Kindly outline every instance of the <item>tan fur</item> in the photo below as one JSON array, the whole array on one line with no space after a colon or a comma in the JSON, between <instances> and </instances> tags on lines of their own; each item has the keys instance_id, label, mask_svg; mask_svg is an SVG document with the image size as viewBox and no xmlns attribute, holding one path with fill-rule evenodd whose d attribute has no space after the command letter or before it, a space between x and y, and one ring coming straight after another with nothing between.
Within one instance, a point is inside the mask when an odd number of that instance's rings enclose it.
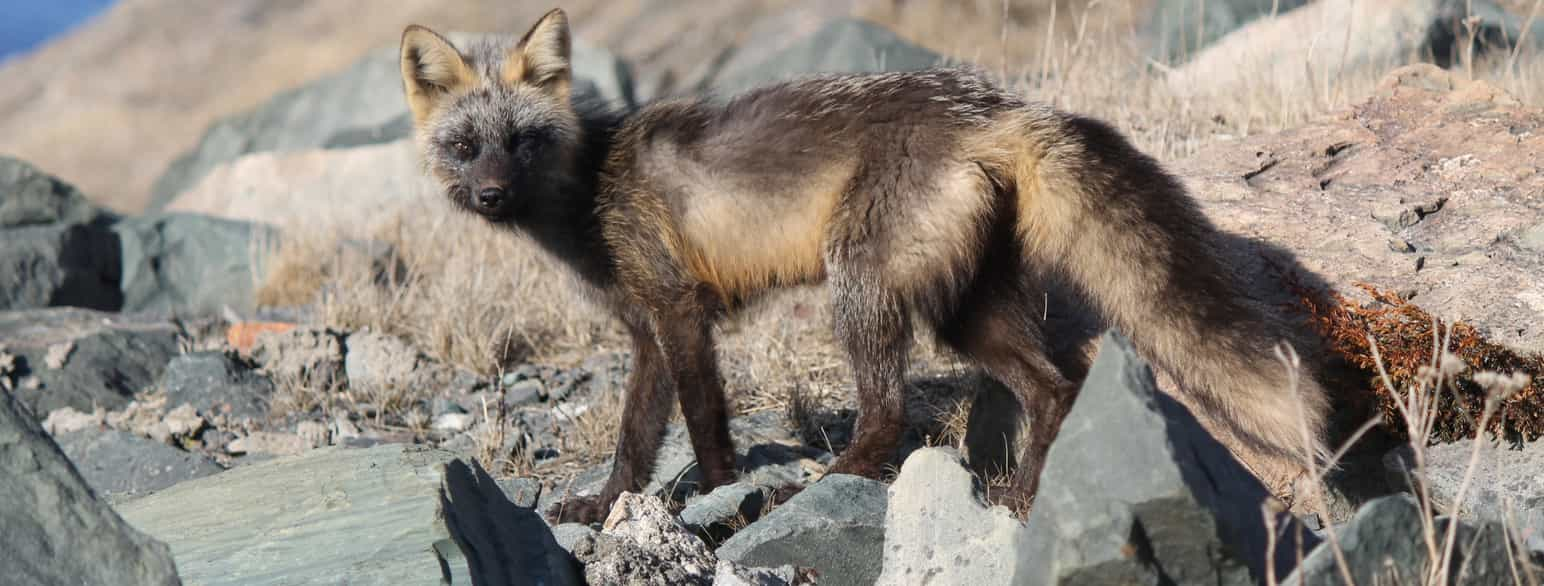
<instances>
[{"instance_id":1,"label":"tan fur","mask_svg":"<svg viewBox=\"0 0 1544 586\"><path fill-rule=\"evenodd\" d=\"M481 83L478 75L465 61L456 49L440 35L424 27L413 25L404 29L400 62L407 99L416 123L421 124L436 110L442 101L452 96L468 91Z\"/></svg>"}]
</instances>

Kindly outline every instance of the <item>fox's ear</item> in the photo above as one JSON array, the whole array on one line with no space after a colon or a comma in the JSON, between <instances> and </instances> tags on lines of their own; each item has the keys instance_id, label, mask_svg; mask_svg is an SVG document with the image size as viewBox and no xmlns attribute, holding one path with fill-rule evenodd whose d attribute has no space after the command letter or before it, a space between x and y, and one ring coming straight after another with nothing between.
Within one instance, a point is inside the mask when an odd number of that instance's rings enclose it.
<instances>
[{"instance_id":1,"label":"fox's ear","mask_svg":"<svg viewBox=\"0 0 1544 586\"><path fill-rule=\"evenodd\" d=\"M571 44L568 20L562 8L555 8L542 17L521 40L508 59L502 73L505 82L511 85L524 83L538 86L560 95L566 95L570 84L571 68L570 64Z\"/></svg>"},{"instance_id":2,"label":"fox's ear","mask_svg":"<svg viewBox=\"0 0 1544 586\"><path fill-rule=\"evenodd\" d=\"M432 112L439 101L449 94L473 82L474 75L461 54L447 39L427 28L417 25L409 25L403 32L401 44L401 68L406 96L416 122L422 122Z\"/></svg>"}]
</instances>

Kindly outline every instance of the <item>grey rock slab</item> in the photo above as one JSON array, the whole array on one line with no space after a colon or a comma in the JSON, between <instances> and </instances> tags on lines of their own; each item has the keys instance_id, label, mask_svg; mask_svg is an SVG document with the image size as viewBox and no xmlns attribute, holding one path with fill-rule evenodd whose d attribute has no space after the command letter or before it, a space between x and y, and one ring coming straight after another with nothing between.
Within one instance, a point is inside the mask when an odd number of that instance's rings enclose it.
<instances>
[{"instance_id":1,"label":"grey rock slab","mask_svg":"<svg viewBox=\"0 0 1544 586\"><path fill-rule=\"evenodd\" d=\"M197 214L168 213L131 217L112 225L121 245L121 286L125 311L151 310L199 315L219 315L226 306L238 312L250 312L255 306L255 291L263 275L260 253L262 244L275 241L277 233L269 227Z\"/></svg>"},{"instance_id":2,"label":"grey rock slab","mask_svg":"<svg viewBox=\"0 0 1544 586\"><path fill-rule=\"evenodd\" d=\"M1427 527L1422 520L1423 515L1413 497L1406 493L1377 498L1363 505L1348 523L1336 529L1340 552L1354 584L1425 583L1425 575L1432 561L1424 536ZM1448 568L1454 584L1515 584L1513 561L1520 562L1519 570L1539 575L1538 565L1508 555L1505 533L1498 522L1478 525L1461 524L1455 532L1454 549ZM1325 541L1308 553L1299 568L1282 582L1283 586L1347 584L1330 542ZM1445 538L1450 519L1438 518L1429 526L1441 540Z\"/></svg>"},{"instance_id":3,"label":"grey rock slab","mask_svg":"<svg viewBox=\"0 0 1544 586\"><path fill-rule=\"evenodd\" d=\"M60 448L30 416L26 415L8 393L0 392L0 472L0 549L0 565L9 584L121 584L176 585L181 583L173 556L167 545L145 534L102 502Z\"/></svg>"},{"instance_id":4,"label":"grey rock slab","mask_svg":"<svg viewBox=\"0 0 1544 586\"><path fill-rule=\"evenodd\" d=\"M1029 536L1025 526L1002 506L987 507L980 499L974 478L952 449L924 448L914 452L905 460L897 477L890 487L884 537L883 570L877 582L883 584L968 584L972 586L1020 584L1027 578L1018 573L1017 559Z\"/></svg>"},{"instance_id":5,"label":"grey rock slab","mask_svg":"<svg viewBox=\"0 0 1544 586\"><path fill-rule=\"evenodd\" d=\"M122 515L140 529L167 542L186 580L202 584L404 584L437 583L451 575L466 575L467 569L440 561L455 559L459 551L441 507L446 465L456 459L452 453L406 444L385 444L368 448L327 447L234 468L220 474L180 483L165 490L120 504ZM453 507L471 502L463 497Z\"/></svg>"},{"instance_id":6,"label":"grey rock slab","mask_svg":"<svg viewBox=\"0 0 1544 586\"><path fill-rule=\"evenodd\" d=\"M224 469L205 455L185 451L148 438L117 430L86 429L63 434L55 438L59 446L70 459L85 480L98 494L116 501L160 490L184 481L220 473Z\"/></svg>"},{"instance_id":7,"label":"grey rock slab","mask_svg":"<svg viewBox=\"0 0 1544 586\"><path fill-rule=\"evenodd\" d=\"M800 492L756 522L746 526L716 549L719 558L747 566L760 567L775 567L788 564L815 569L821 584L874 584L882 569L887 493L883 483L851 475L830 474Z\"/></svg>"},{"instance_id":8,"label":"grey rock slab","mask_svg":"<svg viewBox=\"0 0 1544 586\"><path fill-rule=\"evenodd\" d=\"M171 360L162 375L159 386L166 395L168 408L175 408L184 404L190 405L199 413L206 416L224 414L234 418L262 419L268 411L268 402L274 389L273 383L265 377L221 352L206 351L181 355Z\"/></svg>"},{"instance_id":9,"label":"grey rock slab","mask_svg":"<svg viewBox=\"0 0 1544 586\"><path fill-rule=\"evenodd\" d=\"M1246 584L1263 580L1268 537L1261 512L1269 493L1178 402L1156 389L1153 372L1122 335L1112 330L1102 335L1096 360L1047 455L1036 499L1027 522L1030 533L1015 572L1033 584L1091 584L1123 581L1228 584ZM1292 549L1279 542L1274 566L1280 576L1291 570ZM1290 528L1290 517L1283 515L1277 528Z\"/></svg>"},{"instance_id":10,"label":"grey rock slab","mask_svg":"<svg viewBox=\"0 0 1544 586\"><path fill-rule=\"evenodd\" d=\"M29 309L56 306L69 306L116 311L122 305L123 297L119 290L118 242L111 232L102 227L84 224L49 224L0 229L0 310Z\"/></svg>"},{"instance_id":11,"label":"grey rock slab","mask_svg":"<svg viewBox=\"0 0 1544 586\"><path fill-rule=\"evenodd\" d=\"M838 18L829 21L811 34L774 52L759 51L755 46L743 47L705 89L728 95L766 84L814 75L905 71L916 70L947 64L943 56L905 40L883 26L862 19Z\"/></svg>"},{"instance_id":12,"label":"grey rock slab","mask_svg":"<svg viewBox=\"0 0 1544 586\"><path fill-rule=\"evenodd\" d=\"M82 193L72 185L39 169L28 162L0 154L0 229L34 225L63 224L90 224L112 219L112 215L92 205Z\"/></svg>"}]
</instances>

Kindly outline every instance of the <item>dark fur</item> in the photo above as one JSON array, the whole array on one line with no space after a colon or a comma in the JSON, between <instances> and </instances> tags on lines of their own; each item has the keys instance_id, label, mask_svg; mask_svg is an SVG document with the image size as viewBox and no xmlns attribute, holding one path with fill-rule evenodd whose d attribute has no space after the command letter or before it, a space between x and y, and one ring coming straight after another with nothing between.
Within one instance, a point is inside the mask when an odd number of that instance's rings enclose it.
<instances>
[{"instance_id":1,"label":"dark fur","mask_svg":"<svg viewBox=\"0 0 1544 586\"><path fill-rule=\"evenodd\" d=\"M526 234L574 271L591 297L609 309L631 335L634 361L612 473L601 495L562 504L560 520L598 521L621 491L637 491L647 482L675 394L685 418L706 490L734 479L726 400L714 345L713 324L766 292L785 286L826 284L832 296L835 332L855 371L860 410L854 439L830 471L876 477L895 454L902 430L901 393L915 320L1014 391L1037 422L1019 458L1013 499L1026 503L1034 494L1041 462L1088 366L1079 356L1053 355L1036 312L1045 276L1066 277L1142 349L1192 387L1183 397L1242 451L1264 460L1277 492L1293 474L1291 458L1317 456L1322 446L1294 446L1296 427L1282 421L1281 375L1269 374L1272 333L1285 338L1285 327L1246 299L1217 260L1212 228L1175 180L1105 124L1027 103L966 70L818 77L761 88L726 100L701 98L661 101L628 113L577 102L568 92L566 16L553 10L518 43L483 42L458 51L428 30L410 26L403 38L404 77L427 164L456 206ZM1312 433L1322 429L1322 393L1309 380L1304 403ZM492 187L507 196L480 201L476 194Z\"/></svg>"}]
</instances>

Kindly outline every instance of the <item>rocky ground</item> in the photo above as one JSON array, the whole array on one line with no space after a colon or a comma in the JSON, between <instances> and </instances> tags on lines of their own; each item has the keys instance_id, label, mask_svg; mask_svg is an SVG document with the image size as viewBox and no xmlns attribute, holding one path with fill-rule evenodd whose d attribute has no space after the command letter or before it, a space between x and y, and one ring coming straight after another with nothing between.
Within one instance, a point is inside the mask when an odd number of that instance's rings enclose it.
<instances>
[{"instance_id":1,"label":"rocky ground","mask_svg":"<svg viewBox=\"0 0 1544 586\"><path fill-rule=\"evenodd\" d=\"M491 369L448 358L431 336L341 326L330 275L360 266L374 290L391 292L408 272L383 212L437 197L415 163L392 45L348 65L211 124L196 145L159 171L151 212L123 215L24 159L0 156L0 524L0 564L22 583L952 584L1284 583L1431 583L1432 568L1452 568L1462 583L1523 583L1544 559L1539 443L1489 448L1472 481L1464 482L1475 441L1413 447L1373 434L1348 455L1347 473L1333 477L1334 507L1316 511L1273 510L1262 486L1172 397L1165 373L1151 371L1115 331L1085 340L1098 359L1041 475L1041 495L1027 522L985 502L995 483L977 473L995 425L1003 425L1001 389L921 366L913 394L973 398L969 433L947 433L932 406L917 406L895 476L883 482L824 472L851 427L851 412L794 402L743 412L731 423L742 471L740 482L699 495L686 430L673 422L649 487L621 499L603 525L549 525L538 513L567 494L592 494L603 483L628 355L604 345L565 360L526 358ZM1220 142L1170 165L1232 239L1231 259L1264 298L1287 303L1286 274L1364 301L1358 281L1393 289L1435 313L1460 317L1497 341L1525 351L1544 351L1544 138L1544 111L1490 85L1428 64L1391 70L1356 104L1285 131ZM914 70L946 59L879 26L800 7L753 28L717 65L680 81L585 42L576 47L577 90L629 105L671 88L730 90L811 71ZM337 232L310 282L324 283L317 301L273 289L275 271L296 270L262 252L307 229ZM1243 42L1226 34L1271 2L1223 2L1239 16L1214 28L1217 48ZM1400 14L1422 32L1452 25L1444 4ZM1458 537L1452 555L1433 555L1429 535ZM790 482L808 487L775 507L769 492ZM1514 38L1524 24L1501 18L1499 27ZM774 34L816 17L800 36ZM1171 14L1180 3L1156 2L1155 14ZM739 378L759 376L753 367L731 366ZM1191 67L1221 67L1202 54Z\"/></svg>"}]
</instances>

